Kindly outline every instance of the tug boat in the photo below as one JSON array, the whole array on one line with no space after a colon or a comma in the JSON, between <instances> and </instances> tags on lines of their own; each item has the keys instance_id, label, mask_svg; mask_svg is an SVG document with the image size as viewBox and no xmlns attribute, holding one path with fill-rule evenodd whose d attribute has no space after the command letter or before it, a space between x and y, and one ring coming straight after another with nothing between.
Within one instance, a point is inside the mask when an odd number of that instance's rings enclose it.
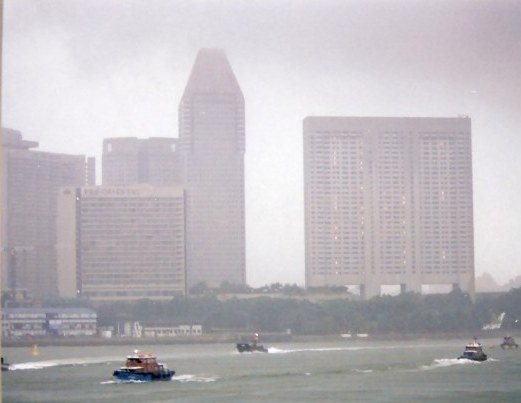
<instances>
[{"instance_id":1,"label":"tug boat","mask_svg":"<svg viewBox=\"0 0 521 403\"><path fill-rule=\"evenodd\" d=\"M464 351L462 355L457 358L460 359L466 359L476 361L484 361L488 359L487 355L483 351L482 345L475 338L473 341L469 342L466 346Z\"/></svg>"},{"instance_id":2,"label":"tug boat","mask_svg":"<svg viewBox=\"0 0 521 403\"><path fill-rule=\"evenodd\" d=\"M237 343L236 348L237 346L237 349L240 353L245 352L253 352L257 351L258 352L268 352L268 350L262 345L257 344L253 343Z\"/></svg>"},{"instance_id":3,"label":"tug boat","mask_svg":"<svg viewBox=\"0 0 521 403\"><path fill-rule=\"evenodd\" d=\"M506 335L503 340L503 341L500 345L501 348L504 349L511 349L516 348L516 350L519 346L515 341L513 337L509 335Z\"/></svg>"},{"instance_id":4,"label":"tug boat","mask_svg":"<svg viewBox=\"0 0 521 403\"><path fill-rule=\"evenodd\" d=\"M8 371L10 368L10 364L5 362L4 359L3 355L1 358L1 370L4 371Z\"/></svg>"},{"instance_id":5,"label":"tug boat","mask_svg":"<svg viewBox=\"0 0 521 403\"><path fill-rule=\"evenodd\" d=\"M237 350L241 353L246 352L263 352L267 353L268 351L262 344L258 344L258 341L259 337L258 333L255 333L252 338L252 342L250 343L237 343L236 346Z\"/></svg>"},{"instance_id":6,"label":"tug boat","mask_svg":"<svg viewBox=\"0 0 521 403\"><path fill-rule=\"evenodd\" d=\"M135 350L133 355L129 355L126 360L125 365L114 371L113 376L122 381L147 381L170 380L175 373L175 370L169 370L166 365L157 362L156 357L151 353L143 354L136 350Z\"/></svg>"}]
</instances>

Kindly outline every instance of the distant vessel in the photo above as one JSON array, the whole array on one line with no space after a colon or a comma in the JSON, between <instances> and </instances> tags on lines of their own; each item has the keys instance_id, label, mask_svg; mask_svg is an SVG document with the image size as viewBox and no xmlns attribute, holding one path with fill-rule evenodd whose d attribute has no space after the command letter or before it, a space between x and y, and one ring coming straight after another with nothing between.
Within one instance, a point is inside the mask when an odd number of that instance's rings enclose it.
<instances>
[{"instance_id":1,"label":"distant vessel","mask_svg":"<svg viewBox=\"0 0 521 403\"><path fill-rule=\"evenodd\" d=\"M487 355L483 351L482 345L475 338L473 341L469 342L466 346L464 351L462 355L457 358L460 359L466 359L476 361L484 361L488 359Z\"/></svg>"},{"instance_id":2,"label":"distant vessel","mask_svg":"<svg viewBox=\"0 0 521 403\"><path fill-rule=\"evenodd\" d=\"M513 337L509 335L506 335L503 340L503 341L500 345L501 348L504 349L511 349L516 348L516 350L519 346L515 341Z\"/></svg>"},{"instance_id":3,"label":"distant vessel","mask_svg":"<svg viewBox=\"0 0 521 403\"><path fill-rule=\"evenodd\" d=\"M237 349L240 353L245 352L266 352L267 354L268 350L261 344L258 344L258 341L259 337L258 333L255 333L252 338L252 342L250 343L237 343L236 346Z\"/></svg>"},{"instance_id":4,"label":"distant vessel","mask_svg":"<svg viewBox=\"0 0 521 403\"><path fill-rule=\"evenodd\" d=\"M237 349L240 353L245 352L256 352L254 351L263 352L268 352L268 350L262 345L250 343L237 343Z\"/></svg>"},{"instance_id":5,"label":"distant vessel","mask_svg":"<svg viewBox=\"0 0 521 403\"><path fill-rule=\"evenodd\" d=\"M128 381L147 381L170 380L175 373L175 371L168 369L163 363L158 363L156 357L150 353L146 354L139 353L139 351L135 350L133 355L129 355L126 360L125 365L114 371L112 375L119 380Z\"/></svg>"},{"instance_id":6,"label":"distant vessel","mask_svg":"<svg viewBox=\"0 0 521 403\"><path fill-rule=\"evenodd\" d=\"M31 354L33 355L31 356L37 356L39 355L39 351L38 348L36 344L34 344L32 348Z\"/></svg>"},{"instance_id":7,"label":"distant vessel","mask_svg":"<svg viewBox=\"0 0 521 403\"><path fill-rule=\"evenodd\" d=\"M5 362L4 363L4 358L2 355L1 360L1 368L2 366L1 370L4 371L6 371L10 369L10 364L9 364Z\"/></svg>"}]
</instances>

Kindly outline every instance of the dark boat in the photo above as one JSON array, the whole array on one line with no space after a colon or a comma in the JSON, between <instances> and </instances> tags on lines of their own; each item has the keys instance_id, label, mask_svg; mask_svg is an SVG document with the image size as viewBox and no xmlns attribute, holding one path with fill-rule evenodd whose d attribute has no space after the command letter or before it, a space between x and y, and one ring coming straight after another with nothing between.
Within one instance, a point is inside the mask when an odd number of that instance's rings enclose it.
<instances>
[{"instance_id":1,"label":"dark boat","mask_svg":"<svg viewBox=\"0 0 521 403\"><path fill-rule=\"evenodd\" d=\"M245 352L256 352L254 351L263 352L268 352L268 350L262 345L251 343L237 343L237 349L240 353Z\"/></svg>"},{"instance_id":2,"label":"dark boat","mask_svg":"<svg viewBox=\"0 0 521 403\"><path fill-rule=\"evenodd\" d=\"M129 355L126 360L125 365L114 371L113 376L122 381L147 381L170 380L175 373L175 371L168 369L163 363L158 363L156 357L150 353L146 354L142 354L135 350L133 355Z\"/></svg>"},{"instance_id":3,"label":"dark boat","mask_svg":"<svg viewBox=\"0 0 521 403\"><path fill-rule=\"evenodd\" d=\"M262 344L258 344L259 334L255 333L252 338L252 342L251 343L247 343L241 342L236 344L236 346L237 350L241 353L246 352L263 352L267 353L268 351Z\"/></svg>"},{"instance_id":4,"label":"dark boat","mask_svg":"<svg viewBox=\"0 0 521 403\"><path fill-rule=\"evenodd\" d=\"M10 369L10 364L5 362L4 363L4 359L5 358L1 357L1 363L2 371L6 371Z\"/></svg>"},{"instance_id":5,"label":"dark boat","mask_svg":"<svg viewBox=\"0 0 521 403\"><path fill-rule=\"evenodd\" d=\"M466 346L464 351L462 355L457 358L460 359L466 359L476 361L484 361L488 359L487 355L483 351L482 345L475 338L473 341L469 342Z\"/></svg>"},{"instance_id":6,"label":"dark boat","mask_svg":"<svg viewBox=\"0 0 521 403\"><path fill-rule=\"evenodd\" d=\"M501 348L504 349L511 349L516 348L516 350L519 346L515 341L513 337L509 335L506 335L503 340L503 341L500 345Z\"/></svg>"}]
</instances>

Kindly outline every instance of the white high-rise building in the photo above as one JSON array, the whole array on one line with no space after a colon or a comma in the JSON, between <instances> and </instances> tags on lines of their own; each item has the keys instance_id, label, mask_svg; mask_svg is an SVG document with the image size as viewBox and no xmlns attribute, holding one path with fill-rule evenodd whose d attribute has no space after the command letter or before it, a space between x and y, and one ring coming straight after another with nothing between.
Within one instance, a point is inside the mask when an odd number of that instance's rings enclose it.
<instances>
[{"instance_id":1,"label":"white high-rise building","mask_svg":"<svg viewBox=\"0 0 521 403\"><path fill-rule=\"evenodd\" d=\"M360 285L362 297L369 298L379 294L382 286L399 285L402 291L421 291L423 285L448 284L474 294L473 203L471 143L471 122L468 118L309 117L304 120L305 237L306 247L306 283L307 287L320 286Z\"/></svg>"}]
</instances>

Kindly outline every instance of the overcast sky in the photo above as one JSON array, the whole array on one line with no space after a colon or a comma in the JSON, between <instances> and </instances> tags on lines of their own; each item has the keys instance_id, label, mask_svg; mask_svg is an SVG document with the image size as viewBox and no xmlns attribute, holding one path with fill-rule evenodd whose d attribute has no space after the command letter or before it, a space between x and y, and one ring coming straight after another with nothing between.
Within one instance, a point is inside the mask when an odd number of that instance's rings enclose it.
<instances>
[{"instance_id":1,"label":"overcast sky","mask_svg":"<svg viewBox=\"0 0 521 403\"><path fill-rule=\"evenodd\" d=\"M20 130L26 139L40 142L40 150L94 156L100 161L103 137L129 136L144 138L155 136L177 137L177 108L199 48L217 47L225 50L246 99L246 201L247 281L252 287L275 282L304 284L304 248L302 119L307 115L472 117L476 273L489 272L501 284L521 273L521 1L501 0L398 1L368 0L206 0L4 0L3 89L2 126Z\"/></svg>"}]
</instances>

